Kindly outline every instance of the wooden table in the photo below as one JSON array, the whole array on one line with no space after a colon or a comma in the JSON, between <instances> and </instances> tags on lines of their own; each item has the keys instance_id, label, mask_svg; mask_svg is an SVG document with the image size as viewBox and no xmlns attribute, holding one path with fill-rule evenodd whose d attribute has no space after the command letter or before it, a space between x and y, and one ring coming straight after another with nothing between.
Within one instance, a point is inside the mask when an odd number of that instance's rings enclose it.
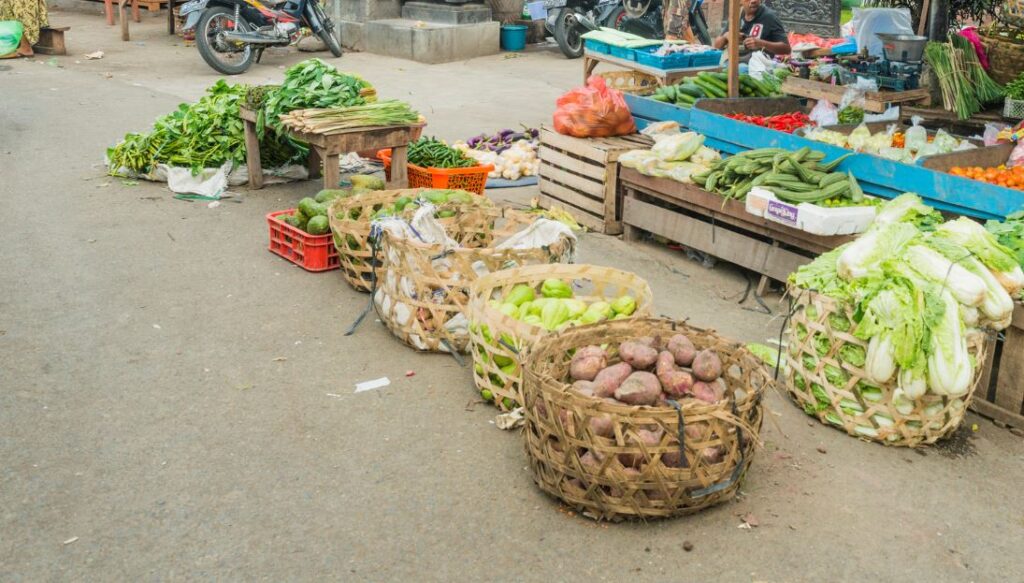
<instances>
[{"instance_id":1,"label":"wooden table","mask_svg":"<svg viewBox=\"0 0 1024 583\"><path fill-rule=\"evenodd\" d=\"M664 69L643 65L636 62L589 50L585 50L583 60L583 79L584 85L599 63L606 63L633 70L655 77L661 85L672 85L686 77L694 76L703 71L713 71L721 69L719 65L713 66L696 68Z\"/></svg>"},{"instance_id":2,"label":"wooden table","mask_svg":"<svg viewBox=\"0 0 1024 583\"><path fill-rule=\"evenodd\" d=\"M622 219L625 240L638 240L641 231L646 231L753 271L763 276L757 292L762 294L769 278L783 283L796 268L811 262L817 256L851 240L850 236L818 236L747 213L743 202L733 200L723 201L722 197L693 184L685 184L669 179L646 176L631 168L620 167L619 174L622 196Z\"/></svg>"},{"instance_id":3,"label":"wooden table","mask_svg":"<svg viewBox=\"0 0 1024 583\"><path fill-rule=\"evenodd\" d=\"M309 157L307 162L310 178L320 177L322 164L324 189L337 189L340 181L339 158L341 154L392 148L390 179L387 185L389 189L408 188L407 159L408 144L420 137L425 123L405 126L373 127L355 129L329 134L311 134L289 130L289 135L298 141L308 144L310 148ZM257 112L241 106L240 116L244 123L247 164L250 188L258 189L263 187L263 178L259 144L256 130Z\"/></svg>"},{"instance_id":4,"label":"wooden table","mask_svg":"<svg viewBox=\"0 0 1024 583\"><path fill-rule=\"evenodd\" d=\"M814 101L825 100L837 105L841 103L848 87L791 76L785 79L781 87L782 92L791 95L807 98ZM887 91L867 92L864 97L864 110L873 113L883 113L890 105L904 103L922 103L926 104L930 102L930 90L926 87L904 91Z\"/></svg>"}]
</instances>

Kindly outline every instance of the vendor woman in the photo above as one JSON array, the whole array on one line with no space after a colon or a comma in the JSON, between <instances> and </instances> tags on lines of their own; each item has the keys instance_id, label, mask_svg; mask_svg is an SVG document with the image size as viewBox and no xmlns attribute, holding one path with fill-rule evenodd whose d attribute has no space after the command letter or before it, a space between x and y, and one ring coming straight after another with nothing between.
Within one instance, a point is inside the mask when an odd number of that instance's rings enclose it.
<instances>
[{"instance_id":1,"label":"vendor woman","mask_svg":"<svg viewBox=\"0 0 1024 583\"><path fill-rule=\"evenodd\" d=\"M741 54L762 50L773 55L788 55L791 51L786 31L776 14L770 9L762 5L761 0L741 0L740 28ZM722 49L728 45L728 34L727 29L723 34L714 40L713 44L716 49Z\"/></svg>"}]
</instances>

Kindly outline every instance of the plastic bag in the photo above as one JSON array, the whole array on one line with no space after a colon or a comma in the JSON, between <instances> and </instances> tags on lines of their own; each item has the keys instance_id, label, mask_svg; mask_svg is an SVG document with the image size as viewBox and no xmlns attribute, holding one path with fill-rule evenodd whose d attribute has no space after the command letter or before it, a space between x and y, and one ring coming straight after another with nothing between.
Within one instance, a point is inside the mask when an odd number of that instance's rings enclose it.
<instances>
[{"instance_id":1,"label":"plastic bag","mask_svg":"<svg viewBox=\"0 0 1024 583\"><path fill-rule=\"evenodd\" d=\"M595 75L589 78L585 87L573 89L556 100L556 110L553 117L554 128L559 133L576 137L606 137L632 134L636 132L636 127L629 109L621 93L609 88L602 77Z\"/></svg>"},{"instance_id":2,"label":"plastic bag","mask_svg":"<svg viewBox=\"0 0 1024 583\"><path fill-rule=\"evenodd\" d=\"M849 134L848 139L848 143L851 149L857 151L861 151L868 142L871 137L871 133L868 127L862 123Z\"/></svg>"},{"instance_id":3,"label":"plastic bag","mask_svg":"<svg viewBox=\"0 0 1024 583\"><path fill-rule=\"evenodd\" d=\"M640 131L641 134L646 135L655 139L660 136L666 136L680 133L680 127L677 121L662 121L650 124Z\"/></svg>"},{"instance_id":4,"label":"plastic bag","mask_svg":"<svg viewBox=\"0 0 1024 583\"><path fill-rule=\"evenodd\" d=\"M879 132L870 136L862 146L862 151L868 153L877 154L884 148L891 147L892 137L896 130L895 125L890 125L886 132Z\"/></svg>"},{"instance_id":5,"label":"plastic bag","mask_svg":"<svg viewBox=\"0 0 1024 583\"><path fill-rule=\"evenodd\" d=\"M818 126L826 126L838 124L838 109L830 102L826 100L819 100L809 115L810 120Z\"/></svg>"},{"instance_id":6,"label":"plastic bag","mask_svg":"<svg viewBox=\"0 0 1024 583\"><path fill-rule=\"evenodd\" d=\"M985 124L985 128L983 136L983 142L985 146L991 146L999 143L999 134L1010 127L1005 124L989 122Z\"/></svg>"},{"instance_id":7,"label":"plastic bag","mask_svg":"<svg viewBox=\"0 0 1024 583\"><path fill-rule=\"evenodd\" d=\"M748 64L749 75L760 82L765 74L773 74L774 62L771 58L762 51L758 51L751 54Z\"/></svg>"},{"instance_id":8,"label":"plastic bag","mask_svg":"<svg viewBox=\"0 0 1024 583\"><path fill-rule=\"evenodd\" d=\"M924 127L920 125L922 118L918 116L911 117L912 127L907 130L905 134L905 148L912 151L916 152L920 150L928 143L927 137L927 131Z\"/></svg>"},{"instance_id":9,"label":"plastic bag","mask_svg":"<svg viewBox=\"0 0 1024 583\"><path fill-rule=\"evenodd\" d=\"M870 56L883 57L883 43L876 35L880 33L905 34L915 35L909 8L854 8L851 23L857 42L857 52L862 53L866 50Z\"/></svg>"},{"instance_id":10,"label":"plastic bag","mask_svg":"<svg viewBox=\"0 0 1024 583\"><path fill-rule=\"evenodd\" d=\"M1024 165L1024 141L1019 141L1013 150L1006 164L1009 167L1014 167Z\"/></svg>"},{"instance_id":11,"label":"plastic bag","mask_svg":"<svg viewBox=\"0 0 1024 583\"><path fill-rule=\"evenodd\" d=\"M16 52L19 46L24 32L23 24L19 21L0 21L0 57Z\"/></svg>"},{"instance_id":12,"label":"plastic bag","mask_svg":"<svg viewBox=\"0 0 1024 583\"><path fill-rule=\"evenodd\" d=\"M695 153L703 145L704 139L703 135L692 132L687 132L659 137L651 150L658 158L664 161L681 161L686 160Z\"/></svg>"},{"instance_id":13,"label":"plastic bag","mask_svg":"<svg viewBox=\"0 0 1024 583\"><path fill-rule=\"evenodd\" d=\"M863 77L858 77L856 83L848 86L842 97L839 107L841 109L852 106L863 108L865 95L869 92L877 92L879 88L876 80Z\"/></svg>"}]
</instances>

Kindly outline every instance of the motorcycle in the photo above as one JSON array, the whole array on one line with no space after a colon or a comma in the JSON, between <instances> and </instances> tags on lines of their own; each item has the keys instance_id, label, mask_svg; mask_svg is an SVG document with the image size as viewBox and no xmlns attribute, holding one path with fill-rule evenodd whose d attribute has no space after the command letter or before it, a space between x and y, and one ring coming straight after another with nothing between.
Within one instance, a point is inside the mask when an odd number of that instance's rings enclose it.
<instances>
[{"instance_id":1,"label":"motorcycle","mask_svg":"<svg viewBox=\"0 0 1024 583\"><path fill-rule=\"evenodd\" d=\"M231 75L244 73L255 62L260 62L264 49L273 46L289 46L301 37L300 28L306 26L321 38L335 57L343 55L340 43L334 33L334 24L324 13L318 0L268 0L272 7L258 0L192 0L182 6L180 14L187 19L182 30L189 31L195 29L196 44L200 54L207 64L222 74Z\"/></svg>"},{"instance_id":2,"label":"motorcycle","mask_svg":"<svg viewBox=\"0 0 1024 583\"><path fill-rule=\"evenodd\" d=\"M591 30L597 30L601 27L618 28L625 17L625 11L618 0L546 0L545 5L547 12L545 27L554 37L561 51L567 58L580 58L585 50L582 35Z\"/></svg>"},{"instance_id":3,"label":"motorcycle","mask_svg":"<svg viewBox=\"0 0 1024 583\"><path fill-rule=\"evenodd\" d=\"M664 38L664 5L663 0L622 0L625 16L621 24L620 30L648 38L657 39ZM688 21L696 42L706 45L711 45L712 40L702 8L704 0L688 0Z\"/></svg>"}]
</instances>

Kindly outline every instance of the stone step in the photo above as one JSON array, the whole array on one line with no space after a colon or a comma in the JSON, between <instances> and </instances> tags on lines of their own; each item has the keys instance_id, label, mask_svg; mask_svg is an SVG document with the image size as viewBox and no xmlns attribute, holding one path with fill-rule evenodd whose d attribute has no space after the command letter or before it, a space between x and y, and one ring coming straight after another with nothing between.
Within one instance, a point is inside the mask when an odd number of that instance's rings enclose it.
<instances>
[{"instance_id":1,"label":"stone step","mask_svg":"<svg viewBox=\"0 0 1024 583\"><path fill-rule=\"evenodd\" d=\"M451 24L467 24L487 22L491 21L492 15L490 8L480 3L450 4L443 4L434 2L413 1L404 3L402 9L402 18L406 19Z\"/></svg>"}]
</instances>

